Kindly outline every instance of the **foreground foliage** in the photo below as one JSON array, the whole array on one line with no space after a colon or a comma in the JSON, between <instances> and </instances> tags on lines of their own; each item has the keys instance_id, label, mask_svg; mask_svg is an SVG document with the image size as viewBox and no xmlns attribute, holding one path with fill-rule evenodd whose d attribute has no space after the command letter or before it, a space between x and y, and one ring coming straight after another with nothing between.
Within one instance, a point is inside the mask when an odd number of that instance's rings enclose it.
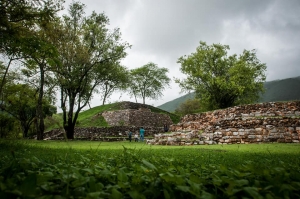
<instances>
[{"instance_id":1,"label":"foreground foliage","mask_svg":"<svg viewBox=\"0 0 300 199\"><path fill-rule=\"evenodd\" d=\"M61 142L25 143L15 142L11 143L1 142L0 198L14 198L18 197L25 198L300 198L300 174L299 145L270 144L263 145L223 146L171 147L164 146L158 147L150 147L141 143L100 143L79 142L69 143Z\"/></svg>"}]
</instances>

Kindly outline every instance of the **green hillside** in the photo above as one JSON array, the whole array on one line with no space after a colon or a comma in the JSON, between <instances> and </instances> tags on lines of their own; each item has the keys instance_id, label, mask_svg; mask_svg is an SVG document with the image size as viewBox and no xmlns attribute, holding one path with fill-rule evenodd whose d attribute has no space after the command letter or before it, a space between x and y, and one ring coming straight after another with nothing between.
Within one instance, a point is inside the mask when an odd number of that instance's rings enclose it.
<instances>
[{"instance_id":1,"label":"green hillside","mask_svg":"<svg viewBox=\"0 0 300 199\"><path fill-rule=\"evenodd\" d=\"M266 92L262 95L260 100L258 101L261 102L281 101L300 100L300 76L298 77L285 79L267 82L264 85Z\"/></svg>"},{"instance_id":2,"label":"green hillside","mask_svg":"<svg viewBox=\"0 0 300 199\"><path fill-rule=\"evenodd\" d=\"M266 91L261 97L258 103L264 102L279 101L283 101L300 100L300 76L298 77L290 78L279 80L272 81L264 83L264 87ZM174 112L176 108L180 106L180 104L187 100L187 99L191 99L195 97L195 93L190 93L158 106L159 109L165 110L169 112Z\"/></svg>"},{"instance_id":3,"label":"green hillside","mask_svg":"<svg viewBox=\"0 0 300 199\"><path fill-rule=\"evenodd\" d=\"M108 104L95 107L92 108L88 110L80 112L76 123L76 127L104 127L108 126L108 125L101 113L105 111L122 110L122 103L124 102L115 102L117 103ZM46 131L57 128L62 128L62 113L61 113L53 115L51 118L46 118L45 123ZM148 105L144 105L148 108L153 112L163 114L168 114L173 122L174 123L178 123L180 120L180 116L173 114L159 108Z\"/></svg>"},{"instance_id":4,"label":"green hillside","mask_svg":"<svg viewBox=\"0 0 300 199\"><path fill-rule=\"evenodd\" d=\"M164 105L157 106L157 108L170 112L174 112L176 108L180 106L181 103L189 99L193 99L195 97L195 93L189 93L185 95L175 99L169 102L162 104Z\"/></svg>"}]
</instances>

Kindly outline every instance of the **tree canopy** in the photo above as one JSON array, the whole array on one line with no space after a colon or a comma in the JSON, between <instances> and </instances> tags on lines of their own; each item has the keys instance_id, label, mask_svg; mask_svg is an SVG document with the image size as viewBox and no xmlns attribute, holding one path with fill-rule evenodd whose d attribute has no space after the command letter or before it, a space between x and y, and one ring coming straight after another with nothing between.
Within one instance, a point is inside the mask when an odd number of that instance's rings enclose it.
<instances>
[{"instance_id":1,"label":"tree canopy","mask_svg":"<svg viewBox=\"0 0 300 199\"><path fill-rule=\"evenodd\" d=\"M178 83L182 90L189 91L195 91L197 96L201 101L201 107L205 107L206 110L210 110L226 108L234 105L252 103L259 99L259 93L264 91L263 88L263 83L266 78L265 74L266 64L260 62L256 55L256 50L244 50L242 54L238 56L235 54L228 56L226 52L230 49L228 45L216 44L208 45L204 42L200 42L200 46L196 48L196 52L189 55L180 57L177 62L181 64L181 72L187 76L185 79L174 79Z\"/></svg>"},{"instance_id":2,"label":"tree canopy","mask_svg":"<svg viewBox=\"0 0 300 199\"><path fill-rule=\"evenodd\" d=\"M131 46L127 43L122 41L119 29L109 30L107 27L110 21L103 13L99 14L95 12L88 16L84 14L85 5L79 2L74 2L70 5L68 15L64 15L62 20L60 20L54 25L57 30L53 39L53 43L60 54L58 57L59 64L52 68L61 92L61 107L63 111L63 121L65 130L68 138L72 139L74 134L74 129L79 112L88 104L97 88L106 83L112 85L118 81L114 76L119 76L119 74L126 71L121 68L119 61L126 56L125 50ZM113 68L118 69L118 74L112 71ZM105 98L110 94L105 91Z\"/></svg>"},{"instance_id":3,"label":"tree canopy","mask_svg":"<svg viewBox=\"0 0 300 199\"><path fill-rule=\"evenodd\" d=\"M161 96L163 96L162 90L163 91L165 87L169 85L170 79L167 75L168 69L166 68L160 68L155 64L151 62L139 68L133 69L129 72L131 72L129 91L131 95L135 97L135 98L140 97L143 99L143 104L145 104L145 99L147 98L156 99Z\"/></svg>"},{"instance_id":4,"label":"tree canopy","mask_svg":"<svg viewBox=\"0 0 300 199\"><path fill-rule=\"evenodd\" d=\"M31 35L30 33L38 26L48 23L54 16L57 11L61 10L62 6L63 0L37 0L33 1L21 0L1 0L0 9L0 51L5 52L9 54L15 53L15 50L22 51L22 45Z\"/></svg>"}]
</instances>

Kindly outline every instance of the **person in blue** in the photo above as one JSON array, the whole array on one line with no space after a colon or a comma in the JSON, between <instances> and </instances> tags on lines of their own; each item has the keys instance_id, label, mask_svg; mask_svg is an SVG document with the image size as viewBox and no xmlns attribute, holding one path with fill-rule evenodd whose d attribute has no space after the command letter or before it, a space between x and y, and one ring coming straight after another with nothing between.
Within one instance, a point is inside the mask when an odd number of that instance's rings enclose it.
<instances>
[{"instance_id":1,"label":"person in blue","mask_svg":"<svg viewBox=\"0 0 300 199\"><path fill-rule=\"evenodd\" d=\"M130 143L132 139L132 133L133 132L129 131L128 136Z\"/></svg>"},{"instance_id":2,"label":"person in blue","mask_svg":"<svg viewBox=\"0 0 300 199\"><path fill-rule=\"evenodd\" d=\"M144 139L144 133L145 131L143 127L141 127L140 130L140 139L143 143Z\"/></svg>"}]
</instances>

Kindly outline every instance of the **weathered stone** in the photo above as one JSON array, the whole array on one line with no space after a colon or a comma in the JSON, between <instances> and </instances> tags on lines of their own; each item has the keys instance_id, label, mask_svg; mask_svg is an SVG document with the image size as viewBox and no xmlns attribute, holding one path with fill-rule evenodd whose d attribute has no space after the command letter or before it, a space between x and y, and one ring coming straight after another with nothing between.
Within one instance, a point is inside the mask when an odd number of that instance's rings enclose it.
<instances>
[{"instance_id":1,"label":"weathered stone","mask_svg":"<svg viewBox=\"0 0 300 199\"><path fill-rule=\"evenodd\" d=\"M256 137L256 135L249 135L248 138L251 139L255 139Z\"/></svg>"},{"instance_id":2,"label":"weathered stone","mask_svg":"<svg viewBox=\"0 0 300 199\"><path fill-rule=\"evenodd\" d=\"M230 108L203 113L187 115L183 116L178 124L169 126L173 133L168 135L154 135L163 132L162 126L154 130L157 125L153 126L153 130L148 129L146 130L147 136L154 136L155 143L161 143L166 144L168 137L172 137L167 144L170 144L172 139L172 144L185 144L184 140L192 144L197 143L195 139L199 140L199 144L204 141L223 143L241 143L280 142L293 142L293 140L299 140L300 136L300 119L294 116L300 115L300 101L286 103L282 102L277 102L245 105L241 106L231 107ZM81 130L77 130L79 136L86 136L94 140L105 136L122 137L126 137L126 132L129 127L119 128L113 129L102 129L101 134L97 128L84 129L90 133L81 133ZM146 114L146 118L150 119L149 115L153 114L145 107L140 107L135 110L131 111L122 110L124 111L119 113L126 119L132 113L142 111ZM123 120L123 124L127 124L129 120ZM134 130L134 132L138 131L139 124ZM149 124L155 124L155 121L149 121ZM165 141L161 141L161 139L165 139ZM261 117L254 117L258 115Z\"/></svg>"}]
</instances>

